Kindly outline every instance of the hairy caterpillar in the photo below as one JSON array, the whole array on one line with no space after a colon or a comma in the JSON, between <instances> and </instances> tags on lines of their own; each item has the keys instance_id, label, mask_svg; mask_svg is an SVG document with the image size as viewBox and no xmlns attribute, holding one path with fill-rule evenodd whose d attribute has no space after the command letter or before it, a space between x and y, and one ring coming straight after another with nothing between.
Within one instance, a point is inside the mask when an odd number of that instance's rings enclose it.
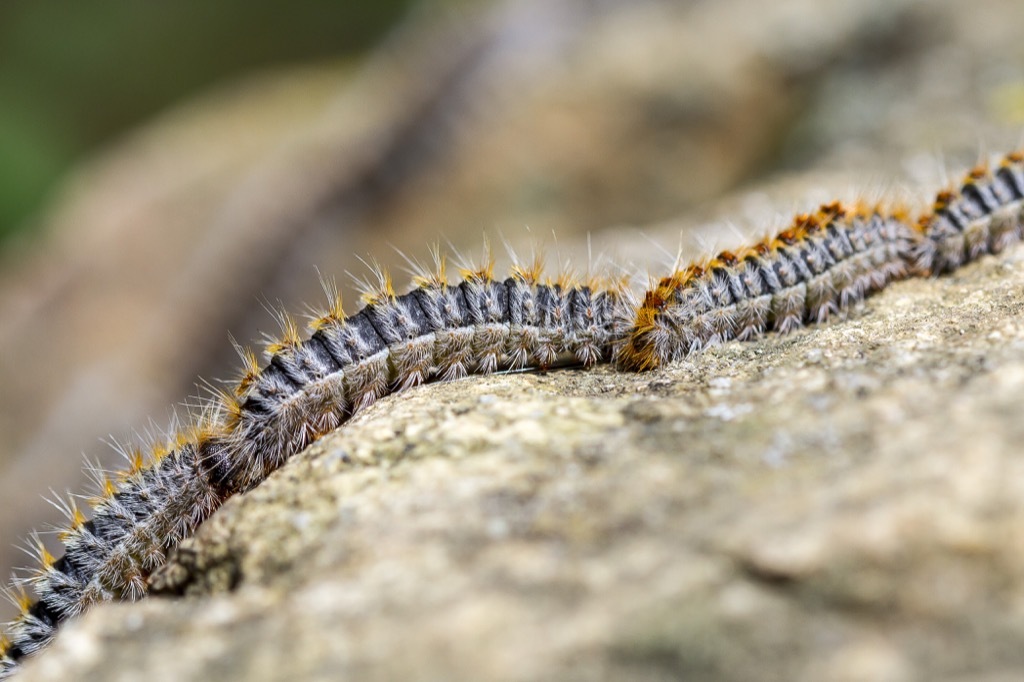
<instances>
[{"instance_id":1,"label":"hairy caterpillar","mask_svg":"<svg viewBox=\"0 0 1024 682\"><path fill-rule=\"evenodd\" d=\"M281 314L282 336L268 346L269 361L261 368L253 352L240 349L244 369L234 391L212 400L193 425L148 450L126 447L127 470L114 474L91 470L96 486L89 519L73 498L60 503L69 521L60 534L66 553L57 559L35 540L38 569L15 579L9 594L22 610L0 645L0 680L13 673L21 659L42 649L53 637L60 623L100 601L144 597L148 576L162 564L169 552L230 495L251 489L296 452L381 397L432 380L447 380L504 369L547 368L562 364L588 365L613 361L626 370L651 369L711 345L733 339L751 339L771 329L783 332L842 313L861 298L899 278L943 273L1020 239L1024 223L1024 154L1005 156L994 172L979 167L954 191L940 193L931 212L915 222L905 211L834 203L797 218L790 227L760 243L677 269L637 301L623 282L561 278L543 280L539 262L514 265L509 278L496 279L491 264L463 268L459 282L449 283L443 256L435 252L433 268L421 268L409 293L398 295L384 272L356 314L346 317L337 293L328 286L330 307L311 323L312 335L304 341L294 320Z\"/></svg>"}]
</instances>

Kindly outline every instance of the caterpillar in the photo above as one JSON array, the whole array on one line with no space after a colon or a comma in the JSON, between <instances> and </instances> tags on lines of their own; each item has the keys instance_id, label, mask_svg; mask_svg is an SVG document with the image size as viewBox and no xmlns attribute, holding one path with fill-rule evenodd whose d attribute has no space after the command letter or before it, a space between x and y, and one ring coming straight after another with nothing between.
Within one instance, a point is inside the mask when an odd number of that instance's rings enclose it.
<instances>
[{"instance_id":1,"label":"caterpillar","mask_svg":"<svg viewBox=\"0 0 1024 682\"><path fill-rule=\"evenodd\" d=\"M492 372L613 363L625 371L647 371L727 340L752 340L770 331L784 333L843 314L867 296L902 278L941 275L1020 240L1024 229L1024 152L1005 155L993 169L983 165L972 170L958 187L938 193L931 210L915 220L905 208L834 202L795 218L789 228L751 245L677 268L638 298L622 278L544 277L541 259L514 263L504 280L495 276L493 259L461 266L457 282L449 281L446 257L434 249L430 266L414 265L413 288L398 295L388 273L378 270L358 312L347 316L336 287L326 282L327 308L314 316L306 339L292 317L279 313L280 335L268 343L263 366L253 351L237 346L243 368L233 391L222 391L204 403L192 424L150 444L121 447L128 466L115 474L90 466L94 488L87 515L76 496L54 501L67 518L59 534L64 556L54 557L35 535L30 544L38 567L14 578L5 592L21 611L0 640L0 680L10 678L23 660L45 648L62 623L101 601L142 599L148 590L147 579L164 563L169 553L230 496L252 489L289 458L382 397L430 381L449 381Z\"/></svg>"}]
</instances>

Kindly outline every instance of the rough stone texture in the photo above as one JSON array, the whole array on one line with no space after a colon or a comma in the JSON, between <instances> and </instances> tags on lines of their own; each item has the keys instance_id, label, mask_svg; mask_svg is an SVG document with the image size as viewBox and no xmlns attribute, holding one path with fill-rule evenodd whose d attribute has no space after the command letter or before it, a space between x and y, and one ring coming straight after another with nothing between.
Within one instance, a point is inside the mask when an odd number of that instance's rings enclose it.
<instances>
[{"instance_id":1,"label":"rough stone texture","mask_svg":"<svg viewBox=\"0 0 1024 682\"><path fill-rule=\"evenodd\" d=\"M254 491L229 502L186 546L165 576L189 597L98 608L65 629L49 652L27 666L20 680L391 680L804 680L808 681L1011 680L1024 672L1024 460L1020 459L1024 391L1024 247L943 278L899 283L856 309L850 319L752 343L729 343L662 371L636 375L604 369L490 377L425 387L385 399L303 453Z\"/></svg>"}]
</instances>

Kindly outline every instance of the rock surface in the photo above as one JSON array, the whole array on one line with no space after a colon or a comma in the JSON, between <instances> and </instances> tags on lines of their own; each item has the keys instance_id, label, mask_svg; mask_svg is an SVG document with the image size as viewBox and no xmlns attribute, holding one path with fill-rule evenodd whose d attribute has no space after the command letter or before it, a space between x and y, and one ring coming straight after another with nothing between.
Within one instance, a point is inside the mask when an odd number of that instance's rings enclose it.
<instances>
[{"instance_id":1,"label":"rock surface","mask_svg":"<svg viewBox=\"0 0 1024 682\"><path fill-rule=\"evenodd\" d=\"M540 680L1011 680L1024 672L1024 466L1020 409L1024 396L1024 247L964 268L953 277L897 283L856 309L849 319L751 343L730 342L664 370L638 375L604 369L476 378L388 397L298 456L253 492L228 502L185 547L165 575L188 597L97 608L62 632L49 652L26 666L21 682L48 680Z\"/></svg>"},{"instance_id":2,"label":"rock surface","mask_svg":"<svg viewBox=\"0 0 1024 682\"><path fill-rule=\"evenodd\" d=\"M236 360L227 335L246 343L275 328L264 308L280 301L292 312L321 301L316 268L349 286L347 272L366 273L360 258L377 259L400 275L404 261L392 246L422 258L433 239L476 254L484 232L496 246L506 238L518 246L556 234L560 256L584 262L590 232L594 247L639 270L658 270L658 247L674 253L681 226L639 236L620 227L709 212L725 194L775 181L782 172L807 170L802 189L821 189L818 199L851 198L919 181L926 195L941 187L944 162L954 173L976 161L980 143L997 151L1017 145L1024 116L1024 41L1019 40L1024 8L1020 0L874 0L690 1L498 0L461 4L448 22L425 11L360 65L312 65L263 74L189 102L121 140L81 169L41 219L45 239L0 256L0 576L25 563L15 540L60 518L42 498L49 490L82 492L81 452L111 468L121 463L102 440L168 422L171 410L195 392L196 379L233 376ZM773 228L814 204L799 201L752 213L755 225ZM744 224L747 213L713 212L718 221ZM824 174L838 171L845 179L831 183ZM0 602L0 621L13 614ZM722 247L736 243L727 229Z\"/></svg>"}]
</instances>

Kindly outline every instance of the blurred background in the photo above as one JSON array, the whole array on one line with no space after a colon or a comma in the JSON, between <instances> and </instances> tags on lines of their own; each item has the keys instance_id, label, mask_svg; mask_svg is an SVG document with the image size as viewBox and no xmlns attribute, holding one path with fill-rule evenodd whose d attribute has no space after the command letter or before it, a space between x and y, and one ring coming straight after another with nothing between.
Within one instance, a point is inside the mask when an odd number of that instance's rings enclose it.
<instances>
[{"instance_id":1,"label":"blurred background","mask_svg":"<svg viewBox=\"0 0 1024 682\"><path fill-rule=\"evenodd\" d=\"M5 237L17 229L31 229L33 219L67 170L103 145L177 101L249 73L324 60L340 62L357 58L408 10L408 0L340 4L300 1L284 12L272 4L228 0L215 5L189 0L172 5L127 3L119 0L102 0L87 7L68 1L40 5L26 0L12 0L0 8L0 236Z\"/></svg>"},{"instance_id":2,"label":"blurred background","mask_svg":"<svg viewBox=\"0 0 1024 682\"><path fill-rule=\"evenodd\" d=\"M103 440L151 432L165 426L196 388L197 377L228 378L236 369L228 334L246 342L275 329L265 308L281 305L296 313L319 301L317 269L339 280L353 308L352 284L370 258L401 271L403 254L422 259L433 241L474 256L484 239L525 251L540 244L553 271L570 256L579 271L602 259L644 278L667 267L679 249L691 254L784 226L792 212L831 198L926 197L979 159L1018 146L1024 118L1024 5L1010 0L783 0L768 4L751 0L550 0L310 2L135 3L8 0L0 9L0 506L0 573L29 560L9 548L28 532L59 519L41 497L49 491L83 491L82 456L117 466Z\"/></svg>"}]
</instances>

